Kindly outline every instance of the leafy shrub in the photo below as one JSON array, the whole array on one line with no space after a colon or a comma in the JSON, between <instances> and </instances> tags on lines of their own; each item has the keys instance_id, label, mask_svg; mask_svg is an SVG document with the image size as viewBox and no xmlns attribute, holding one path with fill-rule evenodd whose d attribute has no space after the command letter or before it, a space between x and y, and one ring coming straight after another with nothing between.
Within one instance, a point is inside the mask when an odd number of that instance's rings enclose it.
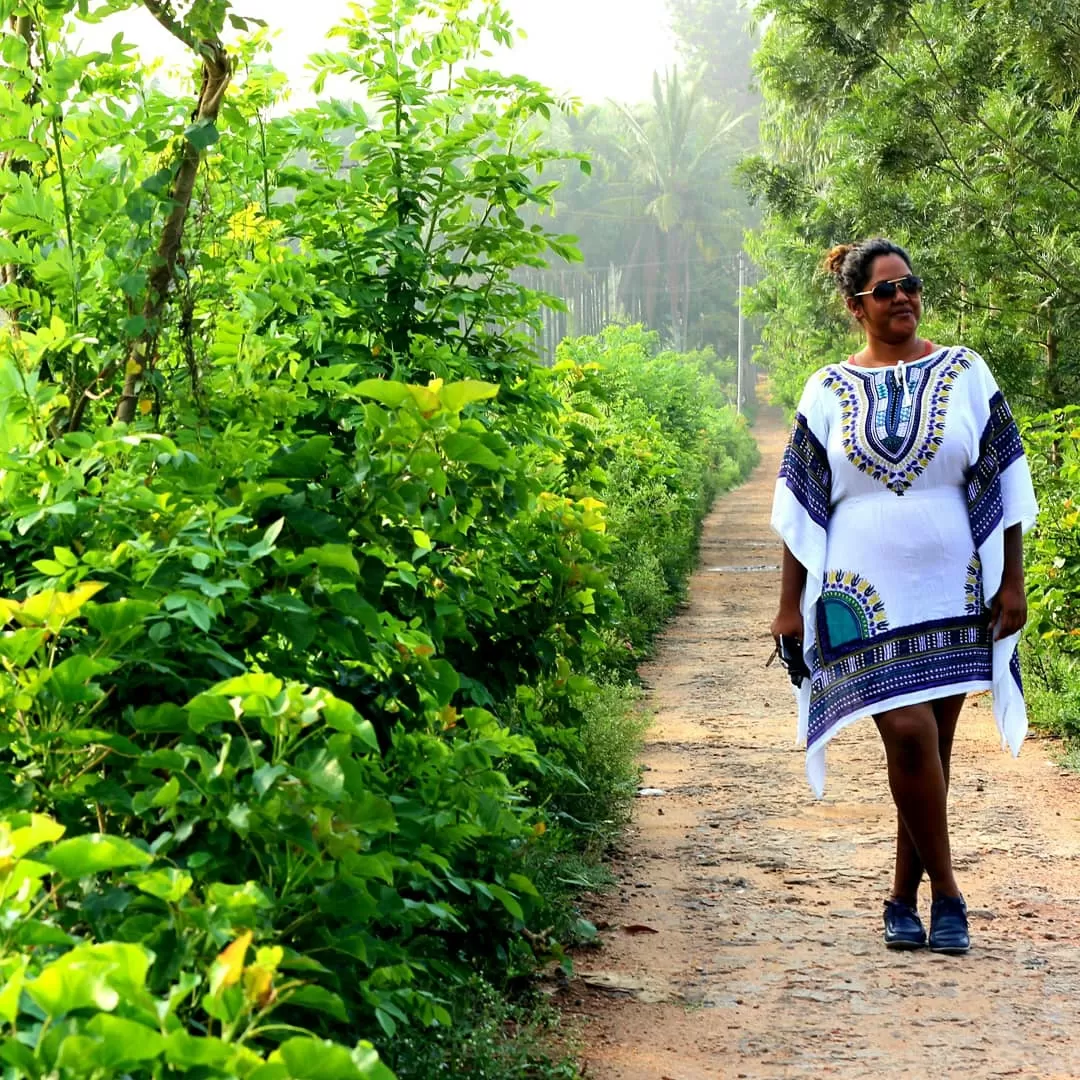
<instances>
[{"instance_id":1,"label":"leafy shrub","mask_svg":"<svg viewBox=\"0 0 1080 1080\"><path fill-rule=\"evenodd\" d=\"M629 647L621 653L625 662L639 656L682 596L685 580L693 564L700 521L716 495L740 482L757 462L758 452L745 423L727 403L725 387L710 373L711 355L706 352L680 354L661 350L658 335L639 326L609 328L599 337L563 341L559 350L560 368L580 378L571 400L592 415L592 426L612 448L604 496L616 563L611 580L625 610L619 629ZM606 658L618 666L618 642Z\"/></svg>"},{"instance_id":2,"label":"leafy shrub","mask_svg":"<svg viewBox=\"0 0 1080 1080\"><path fill-rule=\"evenodd\" d=\"M183 1070L166 1043L215 1038L192 1049L192 1079L220 1071L285 1079L299 1030L317 1076L387 1075L371 1050L346 1051L361 1031L384 1046L406 1033L448 1026L476 967L493 980L520 975L561 947L544 929L566 893L542 883L550 856L597 846L626 808L638 722L620 709L623 692L595 686L631 666L677 598L710 495L746 472L754 447L695 358L663 353L643 330L616 330L549 372L533 363L527 328L543 299L513 283L511 269L573 252L567 240L526 226L518 210L552 199L537 175L550 155L528 133L555 103L540 86L470 66L488 37L505 44L509 22L495 1L471 19L456 0L409 0L353 12L341 29L347 48L318 56L321 74L360 76L379 120L342 101L269 119L281 81L258 64L259 34L241 46L248 74L223 105L219 128L189 127L190 106L143 89L141 69L122 50L79 57L65 48L60 25L73 6L60 1L34 24L54 51L51 71L39 71L5 19L7 74L41 91L7 96L13 129L47 147L56 115L72 134L62 183L57 144L0 177L6 317L0 335L0 816L45 815L70 837L112 836L94 846L137 861L84 864L60 892L23 890L55 920L8 942L9 979L44 964L138 957L138 977L125 984L143 1011L128 1015L102 975L93 1018L73 1006L48 1030L11 981L0 997L41 1023L0 1059L37 1080L20 1045L66 1076L82 1046L99 1079ZM140 304L159 231L175 209L169 187L194 146L205 167L166 320ZM100 1040L156 1011L163 1041L145 1065L77 1041L60 1062L61 1037ZM229 6L192 5L190 32L213 39ZM139 401L132 424L112 420L119 385Z\"/></svg>"},{"instance_id":3,"label":"leafy shrub","mask_svg":"<svg viewBox=\"0 0 1080 1080\"><path fill-rule=\"evenodd\" d=\"M251 949L252 932L236 930L260 902L261 890L251 882L242 888L215 885L205 892L194 890L191 875L166 866L144 847L107 833L64 837L64 827L45 815L18 812L0 819L0 915L4 940L0 1017L15 1033L0 1040L0 1055L11 1075L62 1080L119 1075L136 1080L181 1075L226 1080L239 1076L260 1080L333 1076L348 1080L393 1080L369 1043L352 1049L310 1036L288 1034L266 1058L252 1048L276 1011L292 1003L325 1008L328 999L301 974L285 974L306 967L280 946ZM124 923L155 924L162 909L184 957L161 978L160 958L132 933L102 944L85 936L88 920L106 910L128 912ZM219 952L214 940L229 942Z\"/></svg>"},{"instance_id":4,"label":"leafy shrub","mask_svg":"<svg viewBox=\"0 0 1080 1080\"><path fill-rule=\"evenodd\" d=\"M1026 540L1025 556L1030 618L1025 634L1025 663L1029 708L1034 722L1075 742L1080 734L1080 532L1080 407L1071 407L1031 418L1024 425L1024 437L1039 499L1040 513L1036 527Z\"/></svg>"}]
</instances>

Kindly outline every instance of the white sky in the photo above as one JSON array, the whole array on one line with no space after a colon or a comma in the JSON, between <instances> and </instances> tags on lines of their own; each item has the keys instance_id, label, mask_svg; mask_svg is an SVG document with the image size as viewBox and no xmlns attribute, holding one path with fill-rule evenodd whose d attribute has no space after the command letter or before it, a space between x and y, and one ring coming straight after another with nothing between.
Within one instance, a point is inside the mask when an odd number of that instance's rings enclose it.
<instances>
[{"instance_id":1,"label":"white sky","mask_svg":"<svg viewBox=\"0 0 1080 1080\"><path fill-rule=\"evenodd\" d=\"M570 93L587 101L603 101L607 96L630 103L646 99L651 93L652 72L677 62L675 40L669 28L665 0L507 0L517 25L527 30L528 38L490 61L491 65L541 81L558 93ZM347 10L347 0L232 0L237 14L257 16L282 33L276 40L272 62L290 76L292 106L309 103L310 74L303 69L307 55L322 48L326 32ZM117 31L136 44L144 61L156 55L172 65L186 62L183 49L142 9L108 17L100 26L81 26L81 33L89 47L104 47Z\"/></svg>"}]
</instances>

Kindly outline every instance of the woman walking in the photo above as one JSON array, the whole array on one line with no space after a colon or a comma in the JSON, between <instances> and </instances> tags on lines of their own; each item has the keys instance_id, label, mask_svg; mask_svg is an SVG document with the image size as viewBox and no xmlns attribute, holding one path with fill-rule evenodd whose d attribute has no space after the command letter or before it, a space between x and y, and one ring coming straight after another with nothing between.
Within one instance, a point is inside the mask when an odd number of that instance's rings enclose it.
<instances>
[{"instance_id":1,"label":"woman walking","mask_svg":"<svg viewBox=\"0 0 1080 1080\"><path fill-rule=\"evenodd\" d=\"M950 756L957 721L966 693L992 690L997 727L1015 755L1028 729L1017 656L1017 639L1026 619L1021 535L1033 524L1037 510L1028 467L1009 408L982 357L962 346L938 346L918 336L922 285L905 250L881 238L833 249L825 263L866 339L860 352L816 372L806 383L776 486L771 524L784 540L781 598L771 632L789 655L792 643L811 674L797 690L800 740L805 741L807 776L819 798L824 791L826 743L843 728L861 716L872 715L884 742L890 786L898 811L895 875L890 899L885 902L885 943L892 948L918 948L928 941L917 911L917 893L925 870L932 889L930 949L958 954L969 949L966 907L952 869L946 809Z\"/></svg>"}]
</instances>

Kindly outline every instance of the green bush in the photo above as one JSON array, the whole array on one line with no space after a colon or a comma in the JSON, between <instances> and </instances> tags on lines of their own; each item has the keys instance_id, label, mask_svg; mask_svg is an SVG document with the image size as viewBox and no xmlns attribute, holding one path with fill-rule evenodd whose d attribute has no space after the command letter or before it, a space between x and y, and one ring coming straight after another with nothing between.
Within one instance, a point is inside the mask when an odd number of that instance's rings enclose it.
<instances>
[{"instance_id":1,"label":"green bush","mask_svg":"<svg viewBox=\"0 0 1080 1080\"><path fill-rule=\"evenodd\" d=\"M608 328L601 336L563 341L556 367L581 376L572 400L592 415L592 427L612 447L604 496L616 561L611 579L625 612L618 628L624 646L621 655L627 663L639 657L680 599L694 561L700 523L716 495L740 482L757 462L759 454L745 422L727 403L725 387L711 374L711 355L707 352L681 354L660 350L659 335L636 326ZM614 639L606 661L618 663L620 639Z\"/></svg>"},{"instance_id":2,"label":"green bush","mask_svg":"<svg viewBox=\"0 0 1080 1080\"><path fill-rule=\"evenodd\" d=\"M1033 722L1074 742L1080 739L1080 501L1080 407L1071 407L1028 419L1024 425L1024 436L1041 509L1036 527L1026 538L1025 557L1030 616L1024 639L1024 666L1029 709Z\"/></svg>"},{"instance_id":3,"label":"green bush","mask_svg":"<svg viewBox=\"0 0 1080 1080\"><path fill-rule=\"evenodd\" d=\"M552 202L533 128L555 104L541 86L470 66L485 43L507 41L509 20L494 1L472 19L455 0L411 0L354 11L342 28L344 51L319 54L320 74L359 76L376 120L355 103L332 102L270 119L282 81L259 64L260 34L242 44L243 72L214 127L190 124L191 107L143 86L145 72L120 49L80 56L66 48L64 1L33 12L54 64L40 72L13 25L2 22L6 70L0 89L13 131L43 148L19 170L0 170L0 258L16 277L0 290L0 816L16 831L46 816L76 844L108 858L31 868L16 853L0 874L37 922L8 936L0 1007L29 1027L0 1046L12 1075L109 1078L236 1075L285 1080L302 1050L318 1076L387 1076L358 1032L380 1047L451 1026L477 969L499 987L563 951L559 934L576 932L565 867L600 849L627 810L641 725L624 690L599 687L628 672L679 596L708 501L750 467L754 444L697 357L660 352L655 337L632 327L573 344L553 371L534 363L529 326L544 299L514 283L512 268L574 253L569 240L526 225L521 209ZM164 316L146 298L148 269L176 205L169 188L193 149L204 167ZM17 975L102 959L139 968L120 989L103 973L89 998L59 997L45 1014ZM97 1046L154 1014L160 1037L137 1062ZM193 7L188 31L208 41L221 31L228 4ZM131 423L114 421L119 390L138 405Z\"/></svg>"}]
</instances>

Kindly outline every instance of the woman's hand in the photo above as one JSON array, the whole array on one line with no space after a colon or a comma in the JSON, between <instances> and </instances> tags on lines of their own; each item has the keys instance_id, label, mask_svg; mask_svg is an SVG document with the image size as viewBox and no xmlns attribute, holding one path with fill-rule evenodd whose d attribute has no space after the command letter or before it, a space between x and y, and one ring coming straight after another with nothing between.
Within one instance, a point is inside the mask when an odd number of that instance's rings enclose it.
<instances>
[{"instance_id":1,"label":"woman's hand","mask_svg":"<svg viewBox=\"0 0 1080 1080\"><path fill-rule=\"evenodd\" d=\"M994 640L999 640L1017 632L1023 628L1027 619L1027 603L1023 581L1017 581L1007 577L991 604L991 627L995 628Z\"/></svg>"},{"instance_id":2,"label":"woman's hand","mask_svg":"<svg viewBox=\"0 0 1080 1080\"><path fill-rule=\"evenodd\" d=\"M794 638L801 641L804 635L804 626L801 612L797 609L789 609L782 606L771 625L771 632L774 639L778 643L781 636Z\"/></svg>"}]
</instances>

